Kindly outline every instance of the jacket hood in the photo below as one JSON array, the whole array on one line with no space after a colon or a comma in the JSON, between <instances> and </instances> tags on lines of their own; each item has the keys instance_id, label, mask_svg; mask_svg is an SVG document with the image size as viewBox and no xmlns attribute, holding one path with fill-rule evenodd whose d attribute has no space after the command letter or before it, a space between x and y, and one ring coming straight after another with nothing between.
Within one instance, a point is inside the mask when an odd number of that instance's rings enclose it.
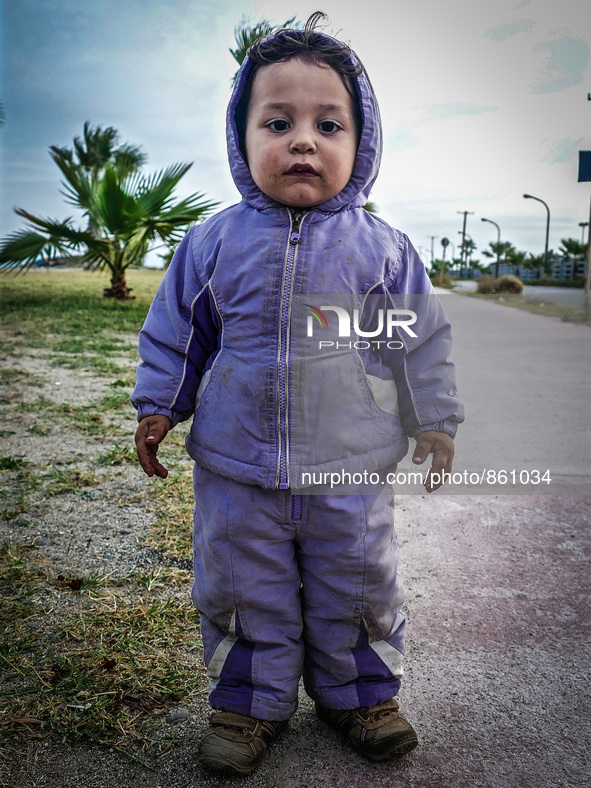
<instances>
[{"instance_id":1,"label":"jacket hood","mask_svg":"<svg viewBox=\"0 0 591 788\"><path fill-rule=\"evenodd\" d=\"M360 76L350 78L356 90L361 119L361 134L351 178L343 190L331 199L313 208L327 214L347 207L361 206L367 202L371 189L377 177L382 153L382 135L381 120L377 100L369 79L364 71ZM277 207L279 204L260 190L253 179L239 145L239 137L236 124L236 108L243 94L250 73L256 64L247 55L239 71L228 107L226 118L226 133L229 162L233 179L243 199L258 209ZM353 52L349 61L353 64L359 62ZM336 43L334 39L321 34L327 41ZM290 34L295 35L304 31L292 30Z\"/></svg>"}]
</instances>

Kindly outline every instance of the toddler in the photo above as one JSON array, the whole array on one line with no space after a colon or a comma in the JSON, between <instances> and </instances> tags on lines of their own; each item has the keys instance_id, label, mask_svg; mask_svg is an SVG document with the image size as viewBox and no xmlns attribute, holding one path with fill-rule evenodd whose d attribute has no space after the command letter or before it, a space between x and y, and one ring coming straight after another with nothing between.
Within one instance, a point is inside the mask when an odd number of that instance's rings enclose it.
<instances>
[{"instance_id":1,"label":"toddler","mask_svg":"<svg viewBox=\"0 0 591 788\"><path fill-rule=\"evenodd\" d=\"M183 420L194 419L185 445L194 462L194 603L200 614L205 659L210 682L211 726L201 742L199 758L208 767L230 774L248 774L261 763L269 742L283 730L296 709L300 677L321 719L344 734L356 750L374 762L399 757L417 745L416 731L397 710L404 646L403 587L399 577L392 486L346 494L307 494L297 480L302 386L298 372L300 301L306 294L351 294L395 307L406 294L432 294L424 266L406 237L363 208L378 173L382 144L378 105L364 67L348 46L314 29L321 14L314 14L303 30L283 30L253 45L238 75L227 113L229 165L243 200L192 228L181 243L157 293L140 336L141 363L132 400L138 411L137 453L144 472L164 478L168 473L157 458L158 447L170 429ZM309 446L309 471L380 471L394 467L408 451L408 437L417 438L413 461L420 464L432 453L431 473L451 470L454 431L463 417L450 355L450 327L440 307L415 324L416 333L397 329L398 342L343 343L335 356L348 372L333 392L338 407L330 418L330 441L320 412ZM310 320L327 303L328 295L309 308ZM312 370L332 367L327 352ZM427 491L438 488L428 474Z\"/></svg>"}]
</instances>

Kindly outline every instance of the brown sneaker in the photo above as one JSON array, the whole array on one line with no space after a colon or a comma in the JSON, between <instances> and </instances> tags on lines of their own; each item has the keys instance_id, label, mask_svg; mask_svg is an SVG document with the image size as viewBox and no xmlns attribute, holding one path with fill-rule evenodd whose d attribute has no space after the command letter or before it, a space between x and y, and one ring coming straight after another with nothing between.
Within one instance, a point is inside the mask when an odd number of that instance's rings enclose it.
<instances>
[{"instance_id":1,"label":"brown sneaker","mask_svg":"<svg viewBox=\"0 0 591 788\"><path fill-rule=\"evenodd\" d=\"M268 743L280 734L287 727L288 721L271 722L232 712L221 712L213 713L210 719L211 730L207 731L201 741L199 752L199 761L211 769L228 774L245 775L254 770L264 759Z\"/></svg>"},{"instance_id":2,"label":"brown sneaker","mask_svg":"<svg viewBox=\"0 0 591 788\"><path fill-rule=\"evenodd\" d=\"M418 743L416 732L410 724L398 711L399 706L395 698L383 703L369 707L363 707L350 710L340 710L328 709L316 704L317 713L324 721L347 736L354 749L367 758L373 761L381 761L400 757L416 747Z\"/></svg>"}]
</instances>

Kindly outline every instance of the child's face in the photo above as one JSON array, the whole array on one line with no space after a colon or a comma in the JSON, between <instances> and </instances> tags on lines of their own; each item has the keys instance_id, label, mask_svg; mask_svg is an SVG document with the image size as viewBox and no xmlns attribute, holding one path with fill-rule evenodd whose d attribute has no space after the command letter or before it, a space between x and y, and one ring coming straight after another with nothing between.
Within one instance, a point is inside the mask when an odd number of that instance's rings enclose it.
<instances>
[{"instance_id":1,"label":"child's face","mask_svg":"<svg viewBox=\"0 0 591 788\"><path fill-rule=\"evenodd\" d=\"M323 203L336 195L345 187L352 173L357 147L357 131L352 97L348 93L339 74L331 67L322 67L297 58L260 67L255 76L248 110L245 141L249 169L256 184L263 192L276 201L292 207L307 208Z\"/></svg>"}]
</instances>

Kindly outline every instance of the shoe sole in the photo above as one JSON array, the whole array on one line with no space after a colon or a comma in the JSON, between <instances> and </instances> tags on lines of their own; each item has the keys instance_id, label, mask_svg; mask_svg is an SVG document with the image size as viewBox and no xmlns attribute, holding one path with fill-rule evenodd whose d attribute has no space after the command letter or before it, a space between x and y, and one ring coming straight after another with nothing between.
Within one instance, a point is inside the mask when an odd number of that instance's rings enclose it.
<instances>
[{"instance_id":1,"label":"shoe sole","mask_svg":"<svg viewBox=\"0 0 591 788\"><path fill-rule=\"evenodd\" d=\"M263 758L262 758L255 763L244 767L229 763L224 763L213 757L211 758L199 756L199 761L201 764L211 770L228 775L241 776L247 775L254 771L262 762Z\"/></svg>"},{"instance_id":2,"label":"shoe sole","mask_svg":"<svg viewBox=\"0 0 591 788\"><path fill-rule=\"evenodd\" d=\"M418 746L418 740L416 736L411 735L408 738L398 742L395 746L383 753L375 754L363 748L362 744L349 740L354 749L360 754L371 761L378 762L400 758Z\"/></svg>"}]
</instances>

